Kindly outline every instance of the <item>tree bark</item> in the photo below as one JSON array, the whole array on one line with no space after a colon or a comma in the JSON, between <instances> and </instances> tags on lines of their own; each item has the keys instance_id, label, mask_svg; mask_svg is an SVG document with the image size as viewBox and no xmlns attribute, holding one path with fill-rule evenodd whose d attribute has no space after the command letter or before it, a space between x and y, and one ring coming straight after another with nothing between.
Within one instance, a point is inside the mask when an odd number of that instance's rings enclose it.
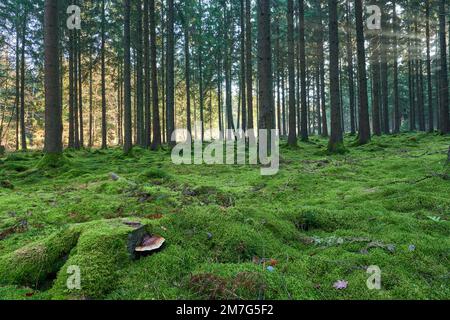
<instances>
[{"instance_id":1,"label":"tree bark","mask_svg":"<svg viewBox=\"0 0 450 320\"><path fill-rule=\"evenodd\" d=\"M166 66L167 70L166 75L166 119L167 133L166 137L169 145L174 146L176 141L171 141L172 135L175 129L175 116L174 87L174 9L174 0L167 0L167 20L168 18L167 27L167 38L166 61Z\"/></svg>"},{"instance_id":2,"label":"tree bark","mask_svg":"<svg viewBox=\"0 0 450 320\"><path fill-rule=\"evenodd\" d=\"M356 134L355 115L355 90L354 86L353 55L353 49L351 33L350 5L349 0L347 0L346 9L346 18L347 28L346 37L347 65L348 81L350 109L350 129L352 135Z\"/></svg>"},{"instance_id":3,"label":"tree bark","mask_svg":"<svg viewBox=\"0 0 450 320\"><path fill-rule=\"evenodd\" d=\"M155 6L155 0L150 0L150 19L151 53L150 51L151 57L152 79L152 102L153 126L152 124L153 132L153 140L151 148L152 150L156 150L160 148L161 144L161 133L160 114L159 107L158 84L157 57L156 48L156 29Z\"/></svg>"},{"instance_id":4,"label":"tree bark","mask_svg":"<svg viewBox=\"0 0 450 320\"><path fill-rule=\"evenodd\" d=\"M393 4L393 31L394 35L393 36L394 40L393 47L393 78L394 101L394 125L393 132L397 134L400 133L401 125L402 114L400 110L399 91L398 65L398 24L396 6L396 1L394 0L392 6Z\"/></svg>"},{"instance_id":5,"label":"tree bark","mask_svg":"<svg viewBox=\"0 0 450 320\"><path fill-rule=\"evenodd\" d=\"M428 110L428 131L433 133L434 129L434 122L433 105L432 82L431 66L430 39L430 0L426 0L426 30L427 64L427 76Z\"/></svg>"},{"instance_id":6,"label":"tree bark","mask_svg":"<svg viewBox=\"0 0 450 320\"><path fill-rule=\"evenodd\" d=\"M105 65L105 23L106 25L105 16L105 0L102 0L101 26L101 85L102 107L102 149L107 149L107 124L106 95L106 83L105 74L106 70Z\"/></svg>"},{"instance_id":7,"label":"tree bark","mask_svg":"<svg viewBox=\"0 0 450 320\"><path fill-rule=\"evenodd\" d=\"M45 56L45 144L44 151L48 154L62 154L63 150L62 135L62 107L60 104L59 61L58 57L59 53L58 47L59 29L59 23L58 0L45 0L44 7L44 48Z\"/></svg>"},{"instance_id":8,"label":"tree bark","mask_svg":"<svg viewBox=\"0 0 450 320\"><path fill-rule=\"evenodd\" d=\"M370 134L370 130L368 106L367 83L367 79L365 55L365 42L363 20L362 0L355 0L356 29L357 43L358 69L359 110L359 128L358 141L359 145L368 143L371 139Z\"/></svg>"},{"instance_id":9,"label":"tree bark","mask_svg":"<svg viewBox=\"0 0 450 320\"><path fill-rule=\"evenodd\" d=\"M330 93L331 115L331 133L328 148L328 152L337 152L342 149L343 137L341 122L340 88L339 69L339 46L338 23L338 13L337 6L338 0L328 0L329 14L329 31L330 53Z\"/></svg>"},{"instance_id":10,"label":"tree bark","mask_svg":"<svg viewBox=\"0 0 450 320\"><path fill-rule=\"evenodd\" d=\"M299 0L299 16L300 20L299 31L299 40L300 70L301 94L301 115L300 132L301 140L305 142L308 141L308 113L307 108L306 73L306 65L305 42L305 23L304 0Z\"/></svg>"},{"instance_id":11,"label":"tree bark","mask_svg":"<svg viewBox=\"0 0 450 320\"><path fill-rule=\"evenodd\" d=\"M151 84L150 55L150 34L149 11L149 0L144 0L143 40L144 44L144 109L143 137L143 146L146 148L150 147L151 143Z\"/></svg>"},{"instance_id":12,"label":"tree bark","mask_svg":"<svg viewBox=\"0 0 450 320\"><path fill-rule=\"evenodd\" d=\"M251 0L246 0L246 76L247 102L248 116L248 120L247 129L253 129L254 125L253 108L253 76L252 53L252 35L251 12Z\"/></svg>"},{"instance_id":13,"label":"tree bark","mask_svg":"<svg viewBox=\"0 0 450 320\"><path fill-rule=\"evenodd\" d=\"M447 58L446 33L446 11L445 6L446 0L441 0L440 3L439 17L440 27L440 58L441 62L440 83L440 95L441 99L440 108L440 131L442 134L446 134L450 133L449 112L449 105L448 107L449 99L448 77Z\"/></svg>"},{"instance_id":14,"label":"tree bark","mask_svg":"<svg viewBox=\"0 0 450 320\"><path fill-rule=\"evenodd\" d=\"M26 134L25 121L25 64L26 64L25 60L26 32L26 28L27 14L25 13L23 18L22 27L22 35L21 46L22 44L21 53L21 89L20 94L21 98L20 119L20 131L21 145L21 149L25 151L27 150Z\"/></svg>"},{"instance_id":15,"label":"tree bark","mask_svg":"<svg viewBox=\"0 0 450 320\"><path fill-rule=\"evenodd\" d=\"M273 102L272 75L271 32L271 0L258 0L258 41L259 77L259 98L260 102L259 111L259 129L273 129L275 125L274 109Z\"/></svg>"},{"instance_id":16,"label":"tree bark","mask_svg":"<svg viewBox=\"0 0 450 320\"><path fill-rule=\"evenodd\" d=\"M288 19L288 57L289 97L289 125L288 146L297 146L296 118L296 110L295 87L295 76L294 45L294 9L293 0L288 0L287 21Z\"/></svg>"},{"instance_id":17,"label":"tree bark","mask_svg":"<svg viewBox=\"0 0 450 320\"><path fill-rule=\"evenodd\" d=\"M130 0L124 0L123 4L124 8L124 42L123 46L124 50L124 153L128 154L132 148L132 131L131 98L131 75L130 48L131 44L130 37Z\"/></svg>"}]
</instances>

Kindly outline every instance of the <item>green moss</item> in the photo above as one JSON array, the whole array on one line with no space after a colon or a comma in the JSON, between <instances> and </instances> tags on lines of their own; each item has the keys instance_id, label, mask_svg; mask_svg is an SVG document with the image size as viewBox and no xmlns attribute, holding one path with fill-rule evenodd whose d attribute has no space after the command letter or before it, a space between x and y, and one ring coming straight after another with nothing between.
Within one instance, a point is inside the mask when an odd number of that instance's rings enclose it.
<instances>
[{"instance_id":1,"label":"green moss","mask_svg":"<svg viewBox=\"0 0 450 320\"><path fill-rule=\"evenodd\" d=\"M75 245L78 239L79 233L75 230L70 228L57 233L43 240L32 243L13 252L0 257L0 273L2 276L0 280L0 284L13 284L35 286L39 285L52 273L58 271L64 260Z\"/></svg>"},{"instance_id":2,"label":"green moss","mask_svg":"<svg viewBox=\"0 0 450 320\"><path fill-rule=\"evenodd\" d=\"M37 167L43 169L61 168L69 164L69 160L66 158L68 157L61 154L45 154L43 158L38 162Z\"/></svg>"},{"instance_id":3,"label":"green moss","mask_svg":"<svg viewBox=\"0 0 450 320\"><path fill-rule=\"evenodd\" d=\"M284 299L448 299L450 295L448 284L450 235L449 210L450 183L442 177L449 137L423 134L401 134L393 136L374 137L371 143L361 146L351 145L355 137L346 136L345 143L349 152L342 154L327 154L327 139L311 136L311 143L299 143L297 150L281 146L280 173L271 177L262 177L258 166L173 166L168 151L153 152L137 148L126 157L120 148L97 151L66 151L65 156L71 160L56 168L46 165L40 169L41 152L11 153L0 167L1 181L9 181L15 189L0 189L0 233L22 220L27 220L28 229L8 236L0 242L0 299L199 299L203 298ZM124 220L149 224L149 232L159 234L167 240L162 251L133 261L126 246L131 228L123 224ZM378 265L382 271L382 291L369 291L366 286L368 265ZM78 265L81 272L81 290L67 290L67 268ZM263 258L277 261L273 271L267 270L263 264L253 263ZM341 279L348 281L348 289L334 290L333 283ZM110 180L111 171L122 177L117 181Z\"/></svg>"}]
</instances>

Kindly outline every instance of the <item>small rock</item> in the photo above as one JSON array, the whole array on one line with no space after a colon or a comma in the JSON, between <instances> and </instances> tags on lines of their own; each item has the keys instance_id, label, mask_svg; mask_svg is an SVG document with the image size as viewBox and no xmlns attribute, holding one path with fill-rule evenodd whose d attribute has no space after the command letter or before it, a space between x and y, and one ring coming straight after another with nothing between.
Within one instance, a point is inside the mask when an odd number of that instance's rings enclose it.
<instances>
[{"instance_id":1,"label":"small rock","mask_svg":"<svg viewBox=\"0 0 450 320\"><path fill-rule=\"evenodd\" d=\"M414 245L409 245L408 249L411 253L412 252L416 250L416 246Z\"/></svg>"},{"instance_id":2,"label":"small rock","mask_svg":"<svg viewBox=\"0 0 450 320\"><path fill-rule=\"evenodd\" d=\"M209 232L207 234L208 240L211 240L213 238L213 234Z\"/></svg>"},{"instance_id":3,"label":"small rock","mask_svg":"<svg viewBox=\"0 0 450 320\"><path fill-rule=\"evenodd\" d=\"M369 253L367 249L361 249L360 252L360 254L367 255Z\"/></svg>"},{"instance_id":4,"label":"small rock","mask_svg":"<svg viewBox=\"0 0 450 320\"><path fill-rule=\"evenodd\" d=\"M274 272L275 270L276 269L272 266L268 266L267 269L269 272Z\"/></svg>"},{"instance_id":5,"label":"small rock","mask_svg":"<svg viewBox=\"0 0 450 320\"><path fill-rule=\"evenodd\" d=\"M111 172L110 177L113 181L118 181L120 178L117 174L113 173L112 174Z\"/></svg>"},{"instance_id":6,"label":"small rock","mask_svg":"<svg viewBox=\"0 0 450 320\"><path fill-rule=\"evenodd\" d=\"M396 249L395 245L391 244L390 244L386 246L387 250L392 253L394 253Z\"/></svg>"}]
</instances>

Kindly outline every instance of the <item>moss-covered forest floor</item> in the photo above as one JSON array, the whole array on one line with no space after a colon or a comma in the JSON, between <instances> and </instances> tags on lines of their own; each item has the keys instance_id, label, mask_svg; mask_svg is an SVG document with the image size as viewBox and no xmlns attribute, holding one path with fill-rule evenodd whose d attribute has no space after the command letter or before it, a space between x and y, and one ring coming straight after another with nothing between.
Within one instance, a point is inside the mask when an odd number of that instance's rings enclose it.
<instances>
[{"instance_id":1,"label":"moss-covered forest floor","mask_svg":"<svg viewBox=\"0 0 450 320\"><path fill-rule=\"evenodd\" d=\"M38 167L42 154L37 152L9 154L0 160L0 299L346 299L450 299L450 171L445 166L450 138L437 135L403 134L398 136L375 138L369 145L350 148L347 154L332 156L325 155L327 140L314 137L309 144L301 143L296 151L282 146L280 171L276 176L264 177L257 166L174 166L168 151L152 152L135 148L133 155L125 157L118 148L105 151L65 151L68 163L57 169ZM129 222L141 222L149 233L163 236L167 240L161 251L138 259L131 259L127 247L134 226ZM376 264L381 270L382 290L368 290L366 268ZM67 290L68 266L80 266L81 290ZM332 286L338 280L348 281L347 288L338 290ZM355 138L346 137L347 146Z\"/></svg>"}]
</instances>

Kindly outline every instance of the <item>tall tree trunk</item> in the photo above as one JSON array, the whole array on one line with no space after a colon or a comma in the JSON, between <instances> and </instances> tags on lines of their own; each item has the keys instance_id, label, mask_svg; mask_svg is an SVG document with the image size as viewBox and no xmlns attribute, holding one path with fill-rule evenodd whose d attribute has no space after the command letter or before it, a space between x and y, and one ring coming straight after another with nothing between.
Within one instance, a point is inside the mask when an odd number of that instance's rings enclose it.
<instances>
[{"instance_id":1,"label":"tall tree trunk","mask_svg":"<svg viewBox=\"0 0 450 320\"><path fill-rule=\"evenodd\" d=\"M231 22L230 13L224 1L224 12L225 28L224 32L225 40L224 38L225 46L224 71L225 73L225 93L226 125L226 129L231 130L235 130L233 115L232 94L232 63L231 59L233 49L232 40L229 34L231 27Z\"/></svg>"},{"instance_id":2,"label":"tall tree trunk","mask_svg":"<svg viewBox=\"0 0 450 320\"><path fill-rule=\"evenodd\" d=\"M398 66L398 32L399 32L398 28L398 24L396 6L396 1L394 0L392 6L393 4L393 41L394 39L393 48L393 75L394 105L394 126L393 133L400 133L402 114L400 110L399 91Z\"/></svg>"},{"instance_id":3,"label":"tall tree trunk","mask_svg":"<svg viewBox=\"0 0 450 320\"><path fill-rule=\"evenodd\" d=\"M105 71L106 73L105 66L105 23L106 25L105 16L105 0L102 0L101 26L101 85L102 107L102 149L107 149L107 124L106 95L106 86Z\"/></svg>"},{"instance_id":4,"label":"tall tree trunk","mask_svg":"<svg viewBox=\"0 0 450 320\"><path fill-rule=\"evenodd\" d=\"M300 134L302 142L308 141L308 115L307 108L306 73L306 65L305 42L305 27L304 0L298 0L299 8L299 16L300 20L299 31L299 40L300 70L301 94L301 113Z\"/></svg>"},{"instance_id":5,"label":"tall tree trunk","mask_svg":"<svg viewBox=\"0 0 450 320\"><path fill-rule=\"evenodd\" d=\"M25 121L25 64L26 64L25 60L26 32L26 28L27 14L25 13L23 18L22 29L22 37L21 46L22 44L21 53L21 89L20 94L21 98L20 119L20 126L21 148L23 150L27 150L26 134Z\"/></svg>"},{"instance_id":6,"label":"tall tree trunk","mask_svg":"<svg viewBox=\"0 0 450 320\"><path fill-rule=\"evenodd\" d=\"M75 148L74 115L74 99L75 101L74 92L74 40L73 42L74 35L74 31L69 29L69 131L68 144L69 148Z\"/></svg>"},{"instance_id":7,"label":"tall tree trunk","mask_svg":"<svg viewBox=\"0 0 450 320\"><path fill-rule=\"evenodd\" d=\"M199 17L199 36L198 43L199 41L198 48L198 58L199 80L199 92L200 112L201 132L201 141L204 141L204 134L205 130L204 123L204 101L203 74L203 48L202 44L203 40L202 21L202 0L199 0L199 8L200 12Z\"/></svg>"},{"instance_id":8,"label":"tall tree trunk","mask_svg":"<svg viewBox=\"0 0 450 320\"><path fill-rule=\"evenodd\" d=\"M380 116L381 106L380 99L381 95L380 84L380 57L379 50L380 44L378 31L374 30L371 37L371 64L370 62L373 82L372 85L372 124L373 130L375 135L380 136L381 134L381 121Z\"/></svg>"},{"instance_id":9,"label":"tall tree trunk","mask_svg":"<svg viewBox=\"0 0 450 320\"><path fill-rule=\"evenodd\" d=\"M426 0L426 39L427 45L426 43L427 51L427 72L428 106L428 131L433 133L434 129L434 123L433 104L432 81L431 67L430 38L430 0Z\"/></svg>"},{"instance_id":10,"label":"tall tree trunk","mask_svg":"<svg viewBox=\"0 0 450 320\"><path fill-rule=\"evenodd\" d=\"M78 87L79 101L78 105L79 109L79 147L83 148L84 146L84 134L83 113L83 104L82 75L82 61L81 44L82 46L81 39L81 30L79 31L78 64L78 70L79 74L78 79Z\"/></svg>"},{"instance_id":11,"label":"tall tree trunk","mask_svg":"<svg viewBox=\"0 0 450 320\"><path fill-rule=\"evenodd\" d=\"M351 133L353 136L356 132L355 117L355 93L354 82L353 59L353 49L351 33L352 27L351 29L350 8L350 0L347 0L346 7L346 22L347 26L346 39L347 63L348 83L349 93L350 115L350 127Z\"/></svg>"},{"instance_id":12,"label":"tall tree trunk","mask_svg":"<svg viewBox=\"0 0 450 320\"><path fill-rule=\"evenodd\" d=\"M289 127L288 146L297 146L296 118L296 111L295 88L295 76L294 45L294 0L288 0L287 21L288 19L288 52L289 92Z\"/></svg>"},{"instance_id":13,"label":"tall tree trunk","mask_svg":"<svg viewBox=\"0 0 450 320\"><path fill-rule=\"evenodd\" d=\"M425 131L425 121L424 106L423 83L423 78L422 55L422 45L419 36L417 21L417 18L415 21L415 39L416 39L415 43L416 47L415 54L417 55L416 60L416 79L417 87L416 89L418 105L418 115L419 131Z\"/></svg>"},{"instance_id":14,"label":"tall tree trunk","mask_svg":"<svg viewBox=\"0 0 450 320\"><path fill-rule=\"evenodd\" d=\"M19 106L20 98L20 58L19 54L20 48L19 43L20 35L18 21L17 21L16 32L16 49L15 53L16 59L16 79L15 90L16 88L15 97L15 104L16 112L15 110L16 118L15 138L16 146L16 151L20 150L19 149L19 137L20 115L20 104ZM19 19L20 18L16 17L17 20Z\"/></svg>"},{"instance_id":15,"label":"tall tree trunk","mask_svg":"<svg viewBox=\"0 0 450 320\"><path fill-rule=\"evenodd\" d=\"M79 76L78 68L79 64L78 63L78 53L79 49L78 42L78 33L76 29L73 31L75 32L74 39L74 74L73 78L74 80L74 127L75 133L74 131L75 139L74 146L77 151L80 147L79 138L79 119L78 96L78 74Z\"/></svg>"},{"instance_id":16,"label":"tall tree trunk","mask_svg":"<svg viewBox=\"0 0 450 320\"><path fill-rule=\"evenodd\" d=\"M131 69L130 48L131 44L130 37L130 0L124 0L124 42L123 46L124 52L124 132L124 153L128 154L132 148L132 126L131 103Z\"/></svg>"},{"instance_id":17,"label":"tall tree trunk","mask_svg":"<svg viewBox=\"0 0 450 320\"><path fill-rule=\"evenodd\" d=\"M146 148L150 147L151 143L151 84L150 55L150 35L149 12L149 0L144 0L144 10L143 31L144 53L144 106L144 122L143 126L144 130L144 137L143 144Z\"/></svg>"},{"instance_id":18,"label":"tall tree trunk","mask_svg":"<svg viewBox=\"0 0 450 320\"><path fill-rule=\"evenodd\" d=\"M253 108L253 76L252 53L252 35L251 12L251 0L246 0L246 76L247 102L248 116L248 120L247 129L253 129L254 125Z\"/></svg>"},{"instance_id":19,"label":"tall tree trunk","mask_svg":"<svg viewBox=\"0 0 450 320\"><path fill-rule=\"evenodd\" d=\"M241 49L240 58L240 70L241 74L240 77L241 89L240 87L241 93L241 98L242 120L242 124L241 126L243 131L245 132L247 128L247 107L246 96L247 98L246 91L246 65L245 61L246 49L246 43L245 39L246 34L245 25L245 7L244 0L241 0L240 5L240 45Z\"/></svg>"},{"instance_id":20,"label":"tall tree trunk","mask_svg":"<svg viewBox=\"0 0 450 320\"><path fill-rule=\"evenodd\" d=\"M331 133L328 148L328 152L336 152L343 148L343 136L341 122L340 90L339 67L339 46L338 23L338 11L337 6L338 0L328 0L329 14L329 30L330 52L330 93L331 115Z\"/></svg>"},{"instance_id":21,"label":"tall tree trunk","mask_svg":"<svg viewBox=\"0 0 450 320\"><path fill-rule=\"evenodd\" d=\"M167 135L166 135L169 145L173 146L175 143L175 141L171 141L172 135L175 130L175 116L174 87L174 9L174 0L167 0L168 9L167 7L167 17L168 20L167 25L167 41L166 62L166 66L167 70L166 75L166 117Z\"/></svg>"},{"instance_id":22,"label":"tall tree trunk","mask_svg":"<svg viewBox=\"0 0 450 320\"><path fill-rule=\"evenodd\" d=\"M144 122L144 112L143 89L143 65L142 60L143 56L142 43L142 0L137 0L135 1L137 17L136 15L136 29L136 42L135 46L136 50L136 126L137 144L142 147L145 147L144 143L145 139Z\"/></svg>"},{"instance_id":23,"label":"tall tree trunk","mask_svg":"<svg viewBox=\"0 0 450 320\"><path fill-rule=\"evenodd\" d=\"M151 148L152 150L156 150L160 148L161 144L161 133L160 114L159 107L158 84L157 62L156 41L156 29L155 6L155 0L150 0L150 21L151 53L150 51L151 57L152 79L152 97L153 131L153 140Z\"/></svg>"},{"instance_id":24,"label":"tall tree trunk","mask_svg":"<svg viewBox=\"0 0 450 320\"><path fill-rule=\"evenodd\" d=\"M367 144L370 140L370 130L368 106L367 81L365 54L365 43L363 19L362 0L355 0L356 29L357 45L358 67L359 107L359 125L358 144Z\"/></svg>"},{"instance_id":25,"label":"tall tree trunk","mask_svg":"<svg viewBox=\"0 0 450 320\"><path fill-rule=\"evenodd\" d=\"M62 154L63 150L62 135L63 126L62 125L62 107L60 104L59 62L58 57L59 52L58 48L59 28L59 21L58 0L45 0L44 7L44 31L45 65L45 145L44 149L47 154Z\"/></svg>"},{"instance_id":26,"label":"tall tree trunk","mask_svg":"<svg viewBox=\"0 0 450 320\"><path fill-rule=\"evenodd\" d=\"M317 117L317 121L318 135L322 136L322 129L321 110L321 105L320 86L320 66L317 66L316 69L315 79L316 81L315 92L314 96L316 100L316 104L317 108L316 111Z\"/></svg>"},{"instance_id":27,"label":"tall tree trunk","mask_svg":"<svg viewBox=\"0 0 450 320\"><path fill-rule=\"evenodd\" d=\"M322 137L328 137L328 124L326 108L326 104L325 81L325 68L324 45L324 41L323 32L319 32L318 55L319 62L320 82L320 87L321 105L322 111L321 109L322 123ZM317 0L319 26L323 26L322 9L320 0Z\"/></svg>"},{"instance_id":28,"label":"tall tree trunk","mask_svg":"<svg viewBox=\"0 0 450 320\"><path fill-rule=\"evenodd\" d=\"M381 104L382 108L381 112L382 116L381 121L383 134L390 134L389 114L389 110L388 73L388 58L387 54L388 48L389 42L388 44L387 25L387 7L382 4L379 5L382 7L381 26L382 29L380 34L381 38L381 44L380 46L381 50L381 63L380 67L381 75Z\"/></svg>"},{"instance_id":29,"label":"tall tree trunk","mask_svg":"<svg viewBox=\"0 0 450 320\"><path fill-rule=\"evenodd\" d=\"M187 129L192 138L191 110L191 89L190 58L190 35L189 31L190 25L189 21L186 21L185 21L184 32L184 37L185 41L184 45L185 53L185 71L186 93L186 103ZM185 17L186 20L188 19Z\"/></svg>"},{"instance_id":30,"label":"tall tree trunk","mask_svg":"<svg viewBox=\"0 0 450 320\"><path fill-rule=\"evenodd\" d=\"M89 144L89 148L92 148L93 144L93 73L92 68L93 70L92 59L92 50L90 47L89 56Z\"/></svg>"},{"instance_id":31,"label":"tall tree trunk","mask_svg":"<svg viewBox=\"0 0 450 320\"><path fill-rule=\"evenodd\" d=\"M449 112L449 90L447 60L446 32L446 11L445 6L446 0L441 0L440 3L439 17L440 27L440 58L441 62L440 83L440 95L441 99L440 108L440 131L442 134L446 134L450 133Z\"/></svg>"},{"instance_id":32,"label":"tall tree trunk","mask_svg":"<svg viewBox=\"0 0 450 320\"><path fill-rule=\"evenodd\" d=\"M271 32L271 0L258 0L258 40L259 76L259 98L260 102L259 111L259 128L269 130L275 128L275 122L273 100L272 75Z\"/></svg>"}]
</instances>

